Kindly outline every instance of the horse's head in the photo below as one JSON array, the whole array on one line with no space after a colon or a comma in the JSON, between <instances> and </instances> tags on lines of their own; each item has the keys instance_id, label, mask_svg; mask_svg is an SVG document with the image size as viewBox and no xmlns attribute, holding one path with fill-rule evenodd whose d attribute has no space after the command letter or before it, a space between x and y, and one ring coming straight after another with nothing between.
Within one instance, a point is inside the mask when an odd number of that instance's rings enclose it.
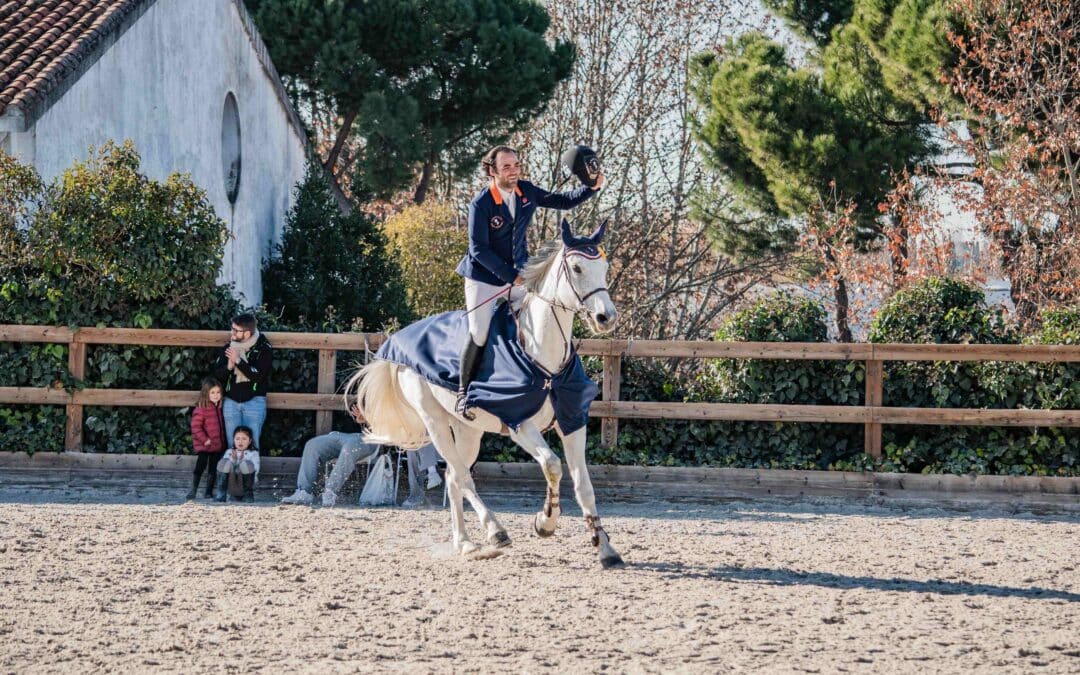
<instances>
[{"instance_id":1,"label":"horse's head","mask_svg":"<svg viewBox=\"0 0 1080 675\"><path fill-rule=\"evenodd\" d=\"M590 329L595 333L601 334L609 332L615 327L617 312L607 287L608 262L604 251L600 244L606 229L607 221L600 225L594 233L587 237L577 237L572 234L569 223L564 219L561 225L561 236L563 247L560 264L562 273L556 292L557 300L567 306L584 313Z\"/></svg>"}]
</instances>

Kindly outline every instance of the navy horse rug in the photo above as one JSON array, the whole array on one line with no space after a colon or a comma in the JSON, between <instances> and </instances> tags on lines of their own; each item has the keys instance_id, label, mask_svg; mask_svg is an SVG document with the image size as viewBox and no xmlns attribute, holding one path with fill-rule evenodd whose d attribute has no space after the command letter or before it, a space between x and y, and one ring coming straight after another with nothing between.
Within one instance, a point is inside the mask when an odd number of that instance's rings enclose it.
<instances>
[{"instance_id":1,"label":"navy horse rug","mask_svg":"<svg viewBox=\"0 0 1080 675\"><path fill-rule=\"evenodd\" d=\"M468 405L490 412L511 429L517 430L520 425L540 411L546 399L550 397L560 431L566 436L586 425L590 404L598 393L598 387L586 374L579 355L575 351L566 367L559 373L549 373L527 355L518 340L517 323L505 302L493 314L488 337L474 378L467 393ZM457 392L460 374L460 350L469 331L465 312L459 310L436 315L412 324L390 336L378 351L376 357L410 368L432 383Z\"/></svg>"}]
</instances>

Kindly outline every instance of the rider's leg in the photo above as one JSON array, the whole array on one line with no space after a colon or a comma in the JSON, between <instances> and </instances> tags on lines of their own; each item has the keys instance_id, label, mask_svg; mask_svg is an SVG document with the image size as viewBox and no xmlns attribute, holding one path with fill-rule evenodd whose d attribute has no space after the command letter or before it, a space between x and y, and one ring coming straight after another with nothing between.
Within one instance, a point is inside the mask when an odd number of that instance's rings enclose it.
<instances>
[{"instance_id":1,"label":"rider's leg","mask_svg":"<svg viewBox=\"0 0 1080 675\"><path fill-rule=\"evenodd\" d=\"M496 286L465 278L465 295L469 334L462 349L460 362L461 366L456 412L469 420L475 419L473 415L468 409L466 402L468 386L474 378L487 337L495 303L492 297L507 286Z\"/></svg>"}]
</instances>

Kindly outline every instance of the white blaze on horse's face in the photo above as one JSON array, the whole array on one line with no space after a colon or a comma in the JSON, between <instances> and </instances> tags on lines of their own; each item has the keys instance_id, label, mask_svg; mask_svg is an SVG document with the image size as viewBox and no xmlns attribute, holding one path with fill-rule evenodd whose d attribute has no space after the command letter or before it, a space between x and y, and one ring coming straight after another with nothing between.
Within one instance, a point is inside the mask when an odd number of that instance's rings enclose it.
<instances>
[{"instance_id":1,"label":"white blaze on horse's face","mask_svg":"<svg viewBox=\"0 0 1080 675\"><path fill-rule=\"evenodd\" d=\"M566 268L572 289L568 301L578 304L585 314L586 322L592 332L599 334L607 333L614 329L617 317L617 311L607 289L607 274L609 265L601 248L598 256L571 249L564 252Z\"/></svg>"}]
</instances>

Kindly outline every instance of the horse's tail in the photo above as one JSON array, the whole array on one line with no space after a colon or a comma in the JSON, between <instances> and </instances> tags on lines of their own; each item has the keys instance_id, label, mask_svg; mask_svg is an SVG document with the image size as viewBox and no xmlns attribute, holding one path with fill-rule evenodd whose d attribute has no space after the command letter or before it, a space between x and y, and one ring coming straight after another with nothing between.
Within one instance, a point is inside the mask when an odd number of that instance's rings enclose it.
<instances>
[{"instance_id":1,"label":"horse's tail","mask_svg":"<svg viewBox=\"0 0 1080 675\"><path fill-rule=\"evenodd\" d=\"M346 406L353 402L358 406L367 423L367 431L364 435L366 442L400 447L406 449L416 449L430 443L425 425L414 409L405 399L398 383L398 373L401 366L378 358L357 371L345 385Z\"/></svg>"}]
</instances>

